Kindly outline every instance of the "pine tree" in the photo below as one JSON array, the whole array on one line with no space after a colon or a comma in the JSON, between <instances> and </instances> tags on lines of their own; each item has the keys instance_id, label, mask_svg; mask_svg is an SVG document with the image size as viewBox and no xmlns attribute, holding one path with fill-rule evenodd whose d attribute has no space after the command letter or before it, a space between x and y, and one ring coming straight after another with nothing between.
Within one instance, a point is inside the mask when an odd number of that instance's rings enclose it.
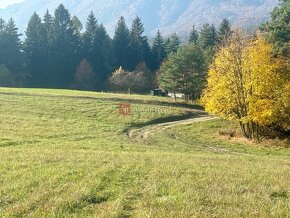
<instances>
[{"instance_id":1,"label":"pine tree","mask_svg":"<svg viewBox=\"0 0 290 218\"><path fill-rule=\"evenodd\" d=\"M108 74L112 72L113 68L113 46L112 41L107 32L103 24L100 24L96 31L95 42L97 47L96 48L97 53L95 58L96 62L96 69L99 74L99 76L102 83L103 81L102 85L104 89L104 83L108 76Z\"/></svg>"},{"instance_id":2,"label":"pine tree","mask_svg":"<svg viewBox=\"0 0 290 218\"><path fill-rule=\"evenodd\" d=\"M267 37L274 45L274 49L276 54L283 54L283 55L288 57L289 59L290 53L290 48L289 44L290 40L290 18L289 20L290 14L290 1L288 0L280 0L280 2L278 6L272 11L271 16L271 21L265 24L261 27L262 30L268 33Z\"/></svg>"},{"instance_id":3,"label":"pine tree","mask_svg":"<svg viewBox=\"0 0 290 218\"><path fill-rule=\"evenodd\" d=\"M161 64L166 57L165 46L163 38L159 30L158 30L157 34L154 40L152 48L152 54L154 59L154 63L153 70L158 70Z\"/></svg>"},{"instance_id":4,"label":"pine tree","mask_svg":"<svg viewBox=\"0 0 290 218\"><path fill-rule=\"evenodd\" d=\"M53 26L53 18L47 9L46 13L43 18L43 22L44 30L46 31L46 35L48 36L52 34L51 33Z\"/></svg>"},{"instance_id":5,"label":"pine tree","mask_svg":"<svg viewBox=\"0 0 290 218\"><path fill-rule=\"evenodd\" d=\"M4 49L6 45L7 34L6 36L4 29L5 31L6 22L1 17L0 19L0 58L0 85L3 86L13 86L14 80L13 76L6 66L5 54L5 50L2 50L3 47Z\"/></svg>"},{"instance_id":6,"label":"pine tree","mask_svg":"<svg viewBox=\"0 0 290 218\"><path fill-rule=\"evenodd\" d=\"M21 52L20 50L21 48L20 34L18 34L18 29L15 24L13 19L11 18L6 24L1 21L2 30L1 33L1 39L0 60L0 64L1 64L5 65L10 72L14 73L16 77L19 77L22 69Z\"/></svg>"},{"instance_id":7,"label":"pine tree","mask_svg":"<svg viewBox=\"0 0 290 218\"><path fill-rule=\"evenodd\" d=\"M41 73L42 75L43 87L49 87L54 85L49 82L53 81L51 79L53 72L51 72L51 68L54 64L54 58L52 53L53 49L52 47L53 45L53 18L49 11L47 10L43 18L43 25L42 23L43 29L43 46L42 44L43 50L43 56L44 60L42 69Z\"/></svg>"},{"instance_id":8,"label":"pine tree","mask_svg":"<svg viewBox=\"0 0 290 218\"><path fill-rule=\"evenodd\" d=\"M83 45L83 49L82 56L88 60L91 64L95 72L97 72L97 65L96 60L97 52L96 36L97 30L99 26L95 16L93 12L91 12L87 19L86 25L85 27L85 31L82 38Z\"/></svg>"},{"instance_id":9,"label":"pine tree","mask_svg":"<svg viewBox=\"0 0 290 218\"><path fill-rule=\"evenodd\" d=\"M115 34L113 40L113 45L114 53L116 61L115 66L117 68L121 66L125 69L128 69L129 67L129 51L130 37L130 33L125 21L125 17L121 17L118 22L117 26L115 30Z\"/></svg>"},{"instance_id":10,"label":"pine tree","mask_svg":"<svg viewBox=\"0 0 290 218\"><path fill-rule=\"evenodd\" d=\"M132 27L130 33L130 60L129 67L132 71L139 63L145 61L147 65L151 66L151 52L147 37L143 35L144 31L144 27L140 17L137 16L133 21Z\"/></svg>"},{"instance_id":11,"label":"pine tree","mask_svg":"<svg viewBox=\"0 0 290 218\"><path fill-rule=\"evenodd\" d=\"M54 64L51 69L51 73L53 77L54 82L53 83L55 87L69 87L73 80L73 72L75 71L76 67L80 60L78 52L79 52L79 48L80 44L78 37L74 32L73 26L72 24L70 15L68 10L61 4L55 11L55 14L53 24L52 33L53 39L52 52L52 56Z\"/></svg>"},{"instance_id":12,"label":"pine tree","mask_svg":"<svg viewBox=\"0 0 290 218\"><path fill-rule=\"evenodd\" d=\"M88 43L88 45L92 43L95 39L95 35L98 27L98 23L96 18L92 10L87 19L87 20L85 28L85 32L83 36L84 42L84 43Z\"/></svg>"},{"instance_id":13,"label":"pine tree","mask_svg":"<svg viewBox=\"0 0 290 218\"><path fill-rule=\"evenodd\" d=\"M0 48L4 48L2 47L5 46L5 34L4 30L5 30L6 23L4 19L0 18ZM3 59L4 57L4 53L2 49L0 49L0 64L3 64L4 60Z\"/></svg>"},{"instance_id":14,"label":"pine tree","mask_svg":"<svg viewBox=\"0 0 290 218\"><path fill-rule=\"evenodd\" d=\"M200 33L200 38L199 43L203 50L204 55L206 58L207 65L209 66L211 63L215 53L215 48L217 44L218 40L218 37L216 29L214 25L205 24L201 30Z\"/></svg>"},{"instance_id":15,"label":"pine tree","mask_svg":"<svg viewBox=\"0 0 290 218\"><path fill-rule=\"evenodd\" d=\"M203 48L212 48L216 45L217 41L218 38L216 29L214 25L204 24L200 32L200 43Z\"/></svg>"},{"instance_id":16,"label":"pine tree","mask_svg":"<svg viewBox=\"0 0 290 218\"><path fill-rule=\"evenodd\" d=\"M197 43L199 39L199 35L197 29L196 31L195 26L193 26L192 30L191 30L189 39L189 43Z\"/></svg>"},{"instance_id":17,"label":"pine tree","mask_svg":"<svg viewBox=\"0 0 290 218\"><path fill-rule=\"evenodd\" d=\"M0 19L0 31L2 31L5 27L5 20L1 18Z\"/></svg>"},{"instance_id":18,"label":"pine tree","mask_svg":"<svg viewBox=\"0 0 290 218\"><path fill-rule=\"evenodd\" d=\"M189 44L189 45L181 47L178 51L169 55L168 60L163 63L158 74L158 81L161 88L170 91L174 93L179 92L183 93L185 96L185 101L192 100L199 97L203 88L204 88L206 75L205 59L199 45L195 44Z\"/></svg>"},{"instance_id":19,"label":"pine tree","mask_svg":"<svg viewBox=\"0 0 290 218\"><path fill-rule=\"evenodd\" d=\"M114 59L113 52L113 46L112 41L102 23L99 25L92 11L87 20L85 33L83 35L83 55L91 64L99 79L100 84L99 89L105 89L105 82L108 76L108 74L112 72Z\"/></svg>"},{"instance_id":20,"label":"pine tree","mask_svg":"<svg viewBox=\"0 0 290 218\"><path fill-rule=\"evenodd\" d=\"M32 80L32 84L36 87L43 87L45 83L44 69L42 68L44 67L47 60L47 56L45 54L45 39L46 41L44 26L41 19L37 13L34 13L30 19L26 30L26 37L24 43L25 60L26 60L27 69L30 75Z\"/></svg>"},{"instance_id":21,"label":"pine tree","mask_svg":"<svg viewBox=\"0 0 290 218\"><path fill-rule=\"evenodd\" d=\"M226 43L229 39L232 32L231 27L230 21L226 18L224 19L223 19L219 27L218 34L218 40L220 44Z\"/></svg>"},{"instance_id":22,"label":"pine tree","mask_svg":"<svg viewBox=\"0 0 290 218\"><path fill-rule=\"evenodd\" d=\"M167 40L165 44L166 54L169 55L169 54L177 52L178 49L181 43L179 38L177 34L176 33L174 34Z\"/></svg>"}]
</instances>

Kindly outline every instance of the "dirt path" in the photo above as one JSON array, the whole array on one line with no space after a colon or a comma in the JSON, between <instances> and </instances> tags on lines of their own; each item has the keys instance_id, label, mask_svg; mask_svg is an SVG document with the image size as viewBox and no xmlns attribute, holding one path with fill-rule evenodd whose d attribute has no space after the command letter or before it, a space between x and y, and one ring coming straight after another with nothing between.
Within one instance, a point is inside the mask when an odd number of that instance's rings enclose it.
<instances>
[{"instance_id":1,"label":"dirt path","mask_svg":"<svg viewBox=\"0 0 290 218\"><path fill-rule=\"evenodd\" d=\"M155 132L164 130L175 126L182 125L186 125L197 122L203 122L211 120L218 119L215 117L207 115L206 114L205 116L203 111L197 111L196 115L198 115L196 117L188 119L178 121L168 122L157 124L151 125L138 129L134 129L128 132L128 134L129 138L134 139L141 140L141 139L145 140L153 136Z\"/></svg>"},{"instance_id":2,"label":"dirt path","mask_svg":"<svg viewBox=\"0 0 290 218\"><path fill-rule=\"evenodd\" d=\"M177 121L167 122L151 125L146 126L142 128L136 129L134 129L128 132L128 135L130 139L138 141L142 141L147 143L151 143L150 141L150 137L154 136L154 134L163 130L165 130L169 128L181 125L187 125L198 122L204 122L212 120L218 119L218 117L211 116L204 112L205 111L197 110L191 110L189 111L193 112L193 117ZM215 153L222 154L234 154L238 155L255 156L254 154L250 154L243 152L239 152L231 151L227 149L221 147L217 147L205 146L202 148Z\"/></svg>"}]
</instances>

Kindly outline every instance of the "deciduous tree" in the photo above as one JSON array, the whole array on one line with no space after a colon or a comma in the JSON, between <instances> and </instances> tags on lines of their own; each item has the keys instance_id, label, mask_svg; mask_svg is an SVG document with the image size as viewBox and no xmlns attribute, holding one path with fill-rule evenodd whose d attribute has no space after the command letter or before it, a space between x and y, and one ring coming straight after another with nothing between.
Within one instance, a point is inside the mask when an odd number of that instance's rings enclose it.
<instances>
[{"instance_id":1,"label":"deciduous tree","mask_svg":"<svg viewBox=\"0 0 290 218\"><path fill-rule=\"evenodd\" d=\"M279 125L290 119L278 111L285 111L285 107L289 107L288 103L284 101L283 94L287 89L287 85L289 82L289 70L287 73L283 65L283 60L278 58L274 58L272 54L272 45L268 43L260 36L254 41L250 40L240 31L234 33L228 45L223 47L218 53L209 71L208 84L203 96L202 101L207 111L225 118L238 121L241 127L244 136L251 139L255 138L259 138L263 131L263 127L267 127Z\"/></svg>"},{"instance_id":2,"label":"deciduous tree","mask_svg":"<svg viewBox=\"0 0 290 218\"><path fill-rule=\"evenodd\" d=\"M85 59L83 59L78 66L76 72L74 80L74 84L75 88L83 90L96 90L97 80L97 76L89 62Z\"/></svg>"},{"instance_id":3,"label":"deciduous tree","mask_svg":"<svg viewBox=\"0 0 290 218\"><path fill-rule=\"evenodd\" d=\"M132 92L142 93L147 92L152 88L152 74L146 65L144 61L143 63L138 64L135 70L131 72L123 70L123 68L121 67L113 73L109 80L109 82L113 90L131 93Z\"/></svg>"}]
</instances>

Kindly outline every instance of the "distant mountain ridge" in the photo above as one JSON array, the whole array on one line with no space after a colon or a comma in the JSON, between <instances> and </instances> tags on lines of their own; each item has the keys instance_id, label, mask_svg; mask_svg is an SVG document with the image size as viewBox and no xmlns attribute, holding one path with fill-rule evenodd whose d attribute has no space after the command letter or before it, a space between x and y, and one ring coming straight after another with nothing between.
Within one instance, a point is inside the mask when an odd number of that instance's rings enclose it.
<instances>
[{"instance_id":1,"label":"distant mountain ridge","mask_svg":"<svg viewBox=\"0 0 290 218\"><path fill-rule=\"evenodd\" d=\"M114 30L117 21L120 16L124 16L127 20L127 24L130 25L133 18L137 15L141 17L145 25L146 33L152 36L159 29L166 35L177 33L181 34L188 33L194 24L199 29L203 23L209 23L218 24L222 19L226 17L235 25L246 27L256 25L264 21L269 17L269 13L277 4L279 0L158 0L76 0L26 0L26 1L10 6L4 9L0 9L0 16L6 20L12 17L15 21L21 33L24 33L28 21L34 10L42 16L48 8L52 14L57 6L62 3L68 8L71 14L79 17L84 24L89 13L93 11L100 22L104 24L111 35Z\"/></svg>"}]
</instances>

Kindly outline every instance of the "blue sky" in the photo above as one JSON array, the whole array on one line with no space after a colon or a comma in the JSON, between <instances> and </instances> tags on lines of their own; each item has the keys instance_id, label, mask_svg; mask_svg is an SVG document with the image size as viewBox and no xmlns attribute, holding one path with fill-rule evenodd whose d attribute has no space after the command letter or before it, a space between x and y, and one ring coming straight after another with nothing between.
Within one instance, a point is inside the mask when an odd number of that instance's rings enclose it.
<instances>
[{"instance_id":1,"label":"blue sky","mask_svg":"<svg viewBox=\"0 0 290 218\"><path fill-rule=\"evenodd\" d=\"M0 8L4 8L12 4L18 3L23 1L25 0L0 0Z\"/></svg>"}]
</instances>

